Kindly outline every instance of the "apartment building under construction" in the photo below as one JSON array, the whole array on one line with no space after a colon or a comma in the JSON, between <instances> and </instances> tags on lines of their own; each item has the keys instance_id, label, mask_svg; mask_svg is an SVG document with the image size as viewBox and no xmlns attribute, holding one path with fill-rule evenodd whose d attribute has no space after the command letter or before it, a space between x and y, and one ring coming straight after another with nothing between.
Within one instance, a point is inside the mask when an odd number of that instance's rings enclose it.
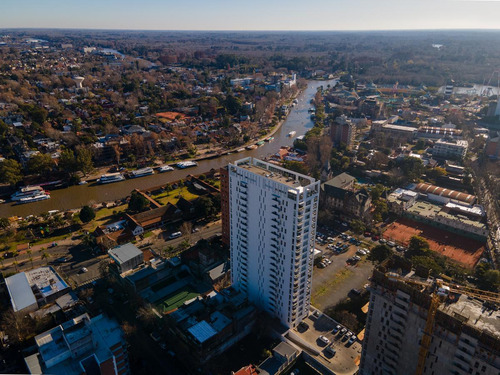
<instances>
[{"instance_id":1,"label":"apartment building under construction","mask_svg":"<svg viewBox=\"0 0 500 375\"><path fill-rule=\"evenodd\" d=\"M364 375L387 374L425 374L430 375L453 374L473 375L500 374L500 313L497 308L499 295L456 286L444 281L429 279L427 270L421 269L413 270L408 262L401 258L392 258L373 271L371 293L361 360L359 374Z\"/></svg>"}]
</instances>

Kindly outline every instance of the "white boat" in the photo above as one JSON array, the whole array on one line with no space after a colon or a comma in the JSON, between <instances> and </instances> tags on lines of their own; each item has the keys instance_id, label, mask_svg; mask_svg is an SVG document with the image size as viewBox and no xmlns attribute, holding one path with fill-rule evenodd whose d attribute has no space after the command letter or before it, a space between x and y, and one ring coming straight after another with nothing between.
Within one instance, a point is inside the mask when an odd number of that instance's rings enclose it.
<instances>
[{"instance_id":1,"label":"white boat","mask_svg":"<svg viewBox=\"0 0 500 375\"><path fill-rule=\"evenodd\" d=\"M101 184L105 184L110 183L117 182L125 180L124 176L121 173L117 172L115 173L111 173L102 175L97 181L97 183Z\"/></svg>"},{"instance_id":2,"label":"white boat","mask_svg":"<svg viewBox=\"0 0 500 375\"><path fill-rule=\"evenodd\" d=\"M49 194L40 186L27 186L22 188L12 195L11 196L11 200L14 201L19 201L24 198L29 198L42 194Z\"/></svg>"},{"instance_id":3,"label":"white boat","mask_svg":"<svg viewBox=\"0 0 500 375\"><path fill-rule=\"evenodd\" d=\"M193 167L198 165L197 162L191 161L186 161L184 162L180 162L176 164L177 167L181 169L187 168L189 167Z\"/></svg>"},{"instance_id":4,"label":"white boat","mask_svg":"<svg viewBox=\"0 0 500 375\"><path fill-rule=\"evenodd\" d=\"M174 168L168 165L163 165L158 168L158 171L161 173L169 171L173 171L174 169Z\"/></svg>"},{"instance_id":5,"label":"white boat","mask_svg":"<svg viewBox=\"0 0 500 375\"><path fill-rule=\"evenodd\" d=\"M290 137L294 137L296 133L296 131L292 131L288 133L289 138Z\"/></svg>"},{"instance_id":6,"label":"white boat","mask_svg":"<svg viewBox=\"0 0 500 375\"><path fill-rule=\"evenodd\" d=\"M243 148L241 148L237 150L238 154L240 152L242 152L246 150Z\"/></svg>"},{"instance_id":7,"label":"white boat","mask_svg":"<svg viewBox=\"0 0 500 375\"><path fill-rule=\"evenodd\" d=\"M154 174L154 172L152 168L148 167L144 168L143 168L130 172L129 176L131 177L129 178L134 178L141 177Z\"/></svg>"},{"instance_id":8,"label":"white boat","mask_svg":"<svg viewBox=\"0 0 500 375\"><path fill-rule=\"evenodd\" d=\"M19 199L17 204L21 204L30 203L43 200L50 199L50 196L51 195L42 193L31 197L26 197Z\"/></svg>"}]
</instances>

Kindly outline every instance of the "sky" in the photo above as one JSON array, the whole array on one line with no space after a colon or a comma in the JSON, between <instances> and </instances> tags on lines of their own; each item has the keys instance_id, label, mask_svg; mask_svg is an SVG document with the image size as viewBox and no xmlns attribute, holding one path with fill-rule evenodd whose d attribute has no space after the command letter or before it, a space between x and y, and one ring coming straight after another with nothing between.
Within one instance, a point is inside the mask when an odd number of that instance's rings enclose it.
<instances>
[{"instance_id":1,"label":"sky","mask_svg":"<svg viewBox=\"0 0 500 375\"><path fill-rule=\"evenodd\" d=\"M149 0L0 0L0 28L56 28L101 29L158 30L382 30L415 29L500 29L500 0L300 0Z\"/></svg>"}]
</instances>

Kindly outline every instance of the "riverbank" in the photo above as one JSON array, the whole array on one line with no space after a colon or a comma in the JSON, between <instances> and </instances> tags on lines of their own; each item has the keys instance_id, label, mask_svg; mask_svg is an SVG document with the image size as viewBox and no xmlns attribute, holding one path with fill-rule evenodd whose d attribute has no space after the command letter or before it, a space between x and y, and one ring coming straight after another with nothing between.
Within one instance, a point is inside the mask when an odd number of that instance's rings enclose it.
<instances>
[{"instance_id":1,"label":"riverbank","mask_svg":"<svg viewBox=\"0 0 500 375\"><path fill-rule=\"evenodd\" d=\"M100 202L112 202L120 200L130 195L133 189L147 190L152 187L165 185L177 180L185 179L188 174L195 175L205 174L211 170L216 170L223 166L245 157L251 157L264 158L277 153L282 146L292 146L295 138L287 136L291 131L295 131L297 136L305 134L313 125L308 112L310 101L315 95L319 86L335 85L336 81L308 81L308 86L296 96L298 103L283 120L272 129L264 138L271 136L275 137L274 141L265 143L261 146L253 150L245 150L241 152L235 152L239 149L226 150L222 155L213 155L209 157L198 158L198 166L185 169L180 169L139 178L125 180L121 182L102 185L91 183L83 185L75 185L68 188L51 191L51 199L24 205L14 205L10 203L0 204L0 217L25 217L29 215L36 215L53 210L65 211ZM247 144L254 144L258 141L254 139Z\"/></svg>"}]
</instances>

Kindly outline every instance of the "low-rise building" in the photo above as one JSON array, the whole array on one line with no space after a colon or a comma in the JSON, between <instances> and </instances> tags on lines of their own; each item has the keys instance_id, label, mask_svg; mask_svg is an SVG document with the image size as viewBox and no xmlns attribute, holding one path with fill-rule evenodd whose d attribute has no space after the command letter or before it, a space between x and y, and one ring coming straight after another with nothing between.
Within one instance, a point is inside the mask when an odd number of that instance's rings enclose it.
<instances>
[{"instance_id":1,"label":"low-rise building","mask_svg":"<svg viewBox=\"0 0 500 375\"><path fill-rule=\"evenodd\" d=\"M460 160L463 159L467 152L468 148L468 141L464 140L460 140L444 139L444 138L436 141L433 148L433 156L444 158L451 158Z\"/></svg>"},{"instance_id":2,"label":"low-rise building","mask_svg":"<svg viewBox=\"0 0 500 375\"><path fill-rule=\"evenodd\" d=\"M119 246L108 251L109 256L113 259L119 271L119 273L123 273L133 269L144 262L144 257L143 252L131 243L127 243L127 244Z\"/></svg>"},{"instance_id":3,"label":"low-rise building","mask_svg":"<svg viewBox=\"0 0 500 375\"><path fill-rule=\"evenodd\" d=\"M356 189L354 184L356 179L345 172L339 175L321 185L320 194L320 201L323 207L338 210L341 214L358 218L367 219L371 204L371 195L364 189Z\"/></svg>"},{"instance_id":4,"label":"low-rise building","mask_svg":"<svg viewBox=\"0 0 500 375\"><path fill-rule=\"evenodd\" d=\"M67 284L57 273L52 267L46 266L23 272L16 274L5 279L5 283L11 300L12 307L14 312L20 314L26 314L35 311L40 307L53 302L58 298L70 291L70 287Z\"/></svg>"},{"instance_id":5,"label":"low-rise building","mask_svg":"<svg viewBox=\"0 0 500 375\"><path fill-rule=\"evenodd\" d=\"M449 137L449 138L460 139L462 138L462 130L457 129L453 128L441 127L435 127L425 126L419 128L417 132L415 137L418 139L439 139Z\"/></svg>"},{"instance_id":6,"label":"low-rise building","mask_svg":"<svg viewBox=\"0 0 500 375\"><path fill-rule=\"evenodd\" d=\"M169 315L176 324L172 328L176 338L180 341L176 348L181 356L189 358L191 366L194 363L203 364L212 358L220 354L241 340L251 332L255 322L257 310L248 300L246 296L230 287L219 292L213 292L203 297L199 297L187 302L181 307Z\"/></svg>"},{"instance_id":7,"label":"low-rise building","mask_svg":"<svg viewBox=\"0 0 500 375\"><path fill-rule=\"evenodd\" d=\"M130 373L124 335L119 323L103 315L99 315L91 319L88 314L83 314L35 337L35 342L37 349L37 353L25 358L25 362L30 374L79 375L109 374L122 375Z\"/></svg>"}]
</instances>

